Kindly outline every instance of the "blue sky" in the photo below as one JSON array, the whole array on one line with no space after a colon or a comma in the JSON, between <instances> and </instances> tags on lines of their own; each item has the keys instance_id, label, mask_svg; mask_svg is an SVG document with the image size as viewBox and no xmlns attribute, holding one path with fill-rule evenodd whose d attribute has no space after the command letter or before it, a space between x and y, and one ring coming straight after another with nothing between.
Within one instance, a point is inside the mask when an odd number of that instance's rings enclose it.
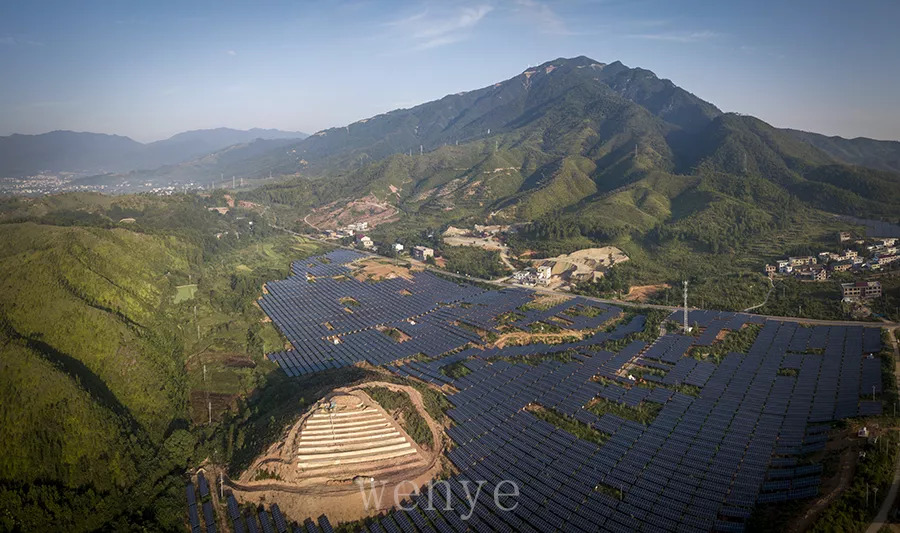
<instances>
[{"instance_id":1,"label":"blue sky","mask_svg":"<svg viewBox=\"0 0 900 533\"><path fill-rule=\"evenodd\" d=\"M900 1L821 1L479 0L468 2L378 2L361 0L341 2L42 2L37 0L0 3L0 135L67 129L122 134L143 141L156 140L184 130L225 126L238 128L267 127L311 132L507 79L534 65L554 58L586 55L601 62L619 61L649 69L725 110L754 115L772 124L849 137L900 138L900 34L894 29L900 17Z\"/></svg>"}]
</instances>

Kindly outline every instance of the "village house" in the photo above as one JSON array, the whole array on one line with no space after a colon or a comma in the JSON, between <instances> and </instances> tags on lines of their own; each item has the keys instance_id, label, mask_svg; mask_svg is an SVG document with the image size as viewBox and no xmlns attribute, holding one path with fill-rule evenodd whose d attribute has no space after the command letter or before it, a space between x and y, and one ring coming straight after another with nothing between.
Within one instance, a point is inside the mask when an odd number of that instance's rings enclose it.
<instances>
[{"instance_id":1,"label":"village house","mask_svg":"<svg viewBox=\"0 0 900 533\"><path fill-rule=\"evenodd\" d=\"M515 271L512 276L514 280L518 283L525 285L535 285L538 280L538 276L536 268L527 268L523 270Z\"/></svg>"},{"instance_id":2,"label":"village house","mask_svg":"<svg viewBox=\"0 0 900 533\"><path fill-rule=\"evenodd\" d=\"M358 231L368 231L368 222L360 222L358 223L352 223L347 225L346 228L351 231L357 232Z\"/></svg>"},{"instance_id":3,"label":"village house","mask_svg":"<svg viewBox=\"0 0 900 533\"><path fill-rule=\"evenodd\" d=\"M849 271L853 267L854 263L851 261L842 261L840 262L833 263L829 266L833 272L842 272Z\"/></svg>"},{"instance_id":4,"label":"village house","mask_svg":"<svg viewBox=\"0 0 900 533\"><path fill-rule=\"evenodd\" d=\"M862 282L846 283L841 284L843 301L852 301L877 298L881 297L882 293L881 282L875 281Z\"/></svg>"},{"instance_id":5,"label":"village house","mask_svg":"<svg viewBox=\"0 0 900 533\"><path fill-rule=\"evenodd\" d=\"M827 280L827 271L822 265L806 265L795 270L795 274L801 279L812 281L823 281Z\"/></svg>"},{"instance_id":6,"label":"village house","mask_svg":"<svg viewBox=\"0 0 900 533\"><path fill-rule=\"evenodd\" d=\"M817 258L819 263L825 263L830 261L836 258L838 255L831 252L821 252L817 254Z\"/></svg>"},{"instance_id":7,"label":"village house","mask_svg":"<svg viewBox=\"0 0 900 533\"><path fill-rule=\"evenodd\" d=\"M414 246L411 251L411 254L414 259L421 261L425 261L429 257L434 257L434 250L431 248L423 246Z\"/></svg>"},{"instance_id":8,"label":"village house","mask_svg":"<svg viewBox=\"0 0 900 533\"><path fill-rule=\"evenodd\" d=\"M799 257L789 257L788 260L792 266L797 267L795 266L812 265L817 263L816 258L809 256L803 256Z\"/></svg>"}]
</instances>

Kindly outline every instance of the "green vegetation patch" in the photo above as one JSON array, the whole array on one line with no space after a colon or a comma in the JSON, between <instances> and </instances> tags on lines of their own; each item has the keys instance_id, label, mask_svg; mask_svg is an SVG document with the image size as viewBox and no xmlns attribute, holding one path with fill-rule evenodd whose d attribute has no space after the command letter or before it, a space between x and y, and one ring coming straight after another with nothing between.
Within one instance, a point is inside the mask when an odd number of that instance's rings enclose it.
<instances>
[{"instance_id":1,"label":"green vegetation patch","mask_svg":"<svg viewBox=\"0 0 900 533\"><path fill-rule=\"evenodd\" d=\"M441 373L451 378L456 379L461 378L472 373L472 371L465 365L465 361L459 361L440 368Z\"/></svg>"},{"instance_id":2,"label":"green vegetation patch","mask_svg":"<svg viewBox=\"0 0 900 533\"><path fill-rule=\"evenodd\" d=\"M490 279L502 277L508 275L510 271L501 263L499 251L469 247L448 247L442 251L442 256L446 262L446 270L483 279Z\"/></svg>"},{"instance_id":3,"label":"green vegetation patch","mask_svg":"<svg viewBox=\"0 0 900 533\"><path fill-rule=\"evenodd\" d=\"M596 430L585 424L563 414L555 410L539 405L531 405L528 410L537 417L581 439L601 445L605 444L609 440L609 435Z\"/></svg>"},{"instance_id":4,"label":"green vegetation patch","mask_svg":"<svg viewBox=\"0 0 900 533\"><path fill-rule=\"evenodd\" d=\"M407 393L398 391L393 391L384 387L365 387L365 391L375 401L381 405L386 411L399 420L402 427L419 446L430 448L434 445L432 433L427 423L415 407Z\"/></svg>"},{"instance_id":5,"label":"green vegetation patch","mask_svg":"<svg viewBox=\"0 0 900 533\"><path fill-rule=\"evenodd\" d=\"M650 402L643 402L635 407L628 406L624 404L610 401L604 398L599 398L588 406L588 410L599 416L606 414L616 415L624 419L634 421L646 425L652 422L662 409L662 405Z\"/></svg>"},{"instance_id":6,"label":"green vegetation patch","mask_svg":"<svg viewBox=\"0 0 900 533\"><path fill-rule=\"evenodd\" d=\"M780 368L776 375L790 377L797 377L799 373L799 370L794 368Z\"/></svg>"},{"instance_id":7,"label":"green vegetation patch","mask_svg":"<svg viewBox=\"0 0 900 533\"><path fill-rule=\"evenodd\" d=\"M716 364L720 363L729 352L745 354L749 351L762 329L762 325L758 324L747 324L741 329L734 331L729 331L722 340L713 342L712 346L696 346L690 349L689 355L699 360L712 362Z\"/></svg>"},{"instance_id":8,"label":"green vegetation patch","mask_svg":"<svg viewBox=\"0 0 900 533\"><path fill-rule=\"evenodd\" d=\"M600 315L606 312L608 310L602 308L589 305L586 306L580 305L569 309L565 311L564 315L575 316L581 316L588 317L592 318Z\"/></svg>"}]
</instances>

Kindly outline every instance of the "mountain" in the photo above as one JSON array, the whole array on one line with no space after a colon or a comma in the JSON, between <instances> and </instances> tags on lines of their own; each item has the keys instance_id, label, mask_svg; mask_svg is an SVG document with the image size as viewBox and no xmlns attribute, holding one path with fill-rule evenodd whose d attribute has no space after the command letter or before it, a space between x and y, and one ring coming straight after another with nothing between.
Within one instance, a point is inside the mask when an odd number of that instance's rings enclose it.
<instances>
[{"instance_id":1,"label":"mountain","mask_svg":"<svg viewBox=\"0 0 900 533\"><path fill-rule=\"evenodd\" d=\"M38 135L24 135L16 134L0 138L0 177L12 177L35 174L43 171L85 173L119 172L170 165L220 150L232 145L251 142L257 139L301 139L306 137L304 133L265 129L237 130L226 128L198 130L181 133L165 140L144 144L122 136L66 131L56 131Z\"/></svg>"},{"instance_id":2,"label":"mountain","mask_svg":"<svg viewBox=\"0 0 900 533\"><path fill-rule=\"evenodd\" d=\"M583 56L572 59L558 59L526 70L516 77L478 90L449 95L439 100L361 120L347 126L320 131L293 147L296 151L292 160L284 162L283 173L302 171L315 173L353 166L361 161L372 161L394 154L432 150L446 144L463 143L511 132L547 127L557 132L569 131L581 118L572 111L587 111L591 116L620 120L649 120L668 132L673 128L694 131L721 113L716 107L644 69L631 69L618 62L603 64ZM639 109L642 118L627 115Z\"/></svg>"},{"instance_id":3,"label":"mountain","mask_svg":"<svg viewBox=\"0 0 900 533\"><path fill-rule=\"evenodd\" d=\"M736 250L749 241L781 228L797 227L828 212L892 220L900 215L900 175L861 166L753 117L726 112L644 69L579 57L549 61L494 85L319 132L302 141L265 154L265 168L285 174L302 174L302 179L262 187L248 196L310 210L336 200L364 200L400 212L400 221L384 231L399 232L456 223L484 222L530 222L535 235L564 235L580 243L628 238L646 248L684 239L698 250ZM547 247L548 239L535 239L531 245ZM243 161L242 168L253 168L252 162Z\"/></svg>"},{"instance_id":4,"label":"mountain","mask_svg":"<svg viewBox=\"0 0 900 533\"><path fill-rule=\"evenodd\" d=\"M863 166L886 171L900 172L900 141L885 141L859 137L860 138L848 139L836 136L827 136L816 133L787 129L790 134L819 149L836 159L848 164Z\"/></svg>"},{"instance_id":5,"label":"mountain","mask_svg":"<svg viewBox=\"0 0 900 533\"><path fill-rule=\"evenodd\" d=\"M0 137L0 176L7 177L26 175L46 171L56 172L65 171L77 172L102 170L108 168L119 168L131 158L139 155L145 146L127 137L112 135L66 131L55 131L38 135L27 135L15 134L5 137Z\"/></svg>"},{"instance_id":6,"label":"mountain","mask_svg":"<svg viewBox=\"0 0 900 533\"><path fill-rule=\"evenodd\" d=\"M301 139L308 137L305 133L284 131L273 129L264 129L236 130L228 128L189 131L177 134L167 139L151 143L146 146L148 154L146 163L134 168L153 168L164 165L184 161L218 151L233 145L250 143L258 139L268 140ZM153 164L158 161L166 162Z\"/></svg>"},{"instance_id":7,"label":"mountain","mask_svg":"<svg viewBox=\"0 0 900 533\"><path fill-rule=\"evenodd\" d=\"M223 174L229 181L231 176L250 177L266 177L273 173L279 173L280 161L291 152L282 148L295 144L297 138L284 138L282 139L256 139L249 142L235 144L174 164L153 168L149 170L134 170L125 172L94 175L74 180L73 184L81 186L104 186L109 190L131 183L139 189L148 183L163 185L175 183L193 183L206 185L211 182L218 182Z\"/></svg>"}]
</instances>

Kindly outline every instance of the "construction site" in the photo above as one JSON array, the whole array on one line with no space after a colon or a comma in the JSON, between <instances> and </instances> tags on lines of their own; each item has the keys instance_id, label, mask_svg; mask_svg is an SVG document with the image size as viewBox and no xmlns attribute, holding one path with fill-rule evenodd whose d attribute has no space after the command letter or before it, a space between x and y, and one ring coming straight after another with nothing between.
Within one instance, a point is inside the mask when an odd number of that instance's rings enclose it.
<instances>
[{"instance_id":1,"label":"construction site","mask_svg":"<svg viewBox=\"0 0 900 533\"><path fill-rule=\"evenodd\" d=\"M411 387L384 382L368 382L363 385L336 389L314 405L274 444L230 485L238 502L267 505L275 503L289 516L303 516L313 508L336 522L354 521L383 511L394 506L395 489L401 500L438 475L442 468L443 435L441 427L433 421L424 408L420 393ZM388 412L365 391L377 387L407 396L417 414L424 419L431 434L431 447L418 443L405 431L403 414ZM368 495L376 494L378 498L366 501L363 491ZM380 490L369 492L373 485Z\"/></svg>"}]
</instances>

